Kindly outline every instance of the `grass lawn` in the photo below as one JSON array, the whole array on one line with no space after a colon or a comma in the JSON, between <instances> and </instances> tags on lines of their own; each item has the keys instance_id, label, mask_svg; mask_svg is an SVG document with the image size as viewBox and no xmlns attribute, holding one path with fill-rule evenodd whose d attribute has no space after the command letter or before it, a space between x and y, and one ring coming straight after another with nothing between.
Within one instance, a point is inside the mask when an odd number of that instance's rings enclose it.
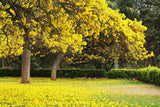
<instances>
[{"instance_id":1,"label":"grass lawn","mask_svg":"<svg viewBox=\"0 0 160 107\"><path fill-rule=\"evenodd\" d=\"M11 78L3 77L5 78L0 78L0 107L35 107L146 107L160 107L160 87L143 83L135 80L124 80L96 79L57 79L57 81L51 81L50 78L31 78L31 84L20 84L20 78Z\"/></svg>"}]
</instances>

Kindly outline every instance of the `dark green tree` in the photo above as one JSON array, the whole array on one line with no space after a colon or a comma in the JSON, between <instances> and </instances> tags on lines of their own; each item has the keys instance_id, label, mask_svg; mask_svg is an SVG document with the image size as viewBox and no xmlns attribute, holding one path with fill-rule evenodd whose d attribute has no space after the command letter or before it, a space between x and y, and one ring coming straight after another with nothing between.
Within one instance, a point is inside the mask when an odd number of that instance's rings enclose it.
<instances>
[{"instance_id":1,"label":"dark green tree","mask_svg":"<svg viewBox=\"0 0 160 107\"><path fill-rule=\"evenodd\" d=\"M133 20L134 18L138 18L139 16L139 14L136 8L135 8L137 3L136 0L107 0L108 4L108 6L112 8L113 9L119 9L120 11L120 13L124 13L126 16L128 18Z\"/></svg>"},{"instance_id":2,"label":"dark green tree","mask_svg":"<svg viewBox=\"0 0 160 107\"><path fill-rule=\"evenodd\" d=\"M148 30L146 32L146 47L148 51L154 51L154 55L156 55L152 58L149 58L149 59L145 61L146 66L150 65L159 66L160 66L160 53L159 55L160 51L160 1L158 0L143 0L138 4L141 4L137 7L139 7L140 17L140 18L143 22L144 25L147 26Z\"/></svg>"}]
</instances>

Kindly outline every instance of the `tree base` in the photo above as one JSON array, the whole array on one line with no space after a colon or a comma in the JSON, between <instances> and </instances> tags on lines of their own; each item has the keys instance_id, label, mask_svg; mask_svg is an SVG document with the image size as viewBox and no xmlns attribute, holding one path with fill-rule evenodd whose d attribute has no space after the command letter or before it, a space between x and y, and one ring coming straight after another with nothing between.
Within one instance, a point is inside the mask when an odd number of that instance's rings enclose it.
<instances>
[{"instance_id":1,"label":"tree base","mask_svg":"<svg viewBox=\"0 0 160 107\"><path fill-rule=\"evenodd\" d=\"M30 84L30 81L21 81L20 84Z\"/></svg>"},{"instance_id":2,"label":"tree base","mask_svg":"<svg viewBox=\"0 0 160 107\"><path fill-rule=\"evenodd\" d=\"M56 79L51 79L52 81L56 81Z\"/></svg>"}]
</instances>

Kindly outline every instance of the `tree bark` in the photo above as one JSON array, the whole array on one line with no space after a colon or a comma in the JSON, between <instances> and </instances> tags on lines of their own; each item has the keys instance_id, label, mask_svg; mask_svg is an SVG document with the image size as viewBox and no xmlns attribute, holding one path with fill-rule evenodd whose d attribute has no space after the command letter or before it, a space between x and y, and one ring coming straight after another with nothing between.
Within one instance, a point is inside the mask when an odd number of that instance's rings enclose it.
<instances>
[{"instance_id":1,"label":"tree bark","mask_svg":"<svg viewBox=\"0 0 160 107\"><path fill-rule=\"evenodd\" d=\"M118 69L119 67L119 63L117 58L115 58L114 61L114 69ZM116 45L115 49L115 53L118 54L118 49ZM117 56L116 55L116 57L117 57Z\"/></svg>"},{"instance_id":2,"label":"tree bark","mask_svg":"<svg viewBox=\"0 0 160 107\"><path fill-rule=\"evenodd\" d=\"M4 68L5 67L4 58L2 58L2 68Z\"/></svg>"},{"instance_id":3,"label":"tree bark","mask_svg":"<svg viewBox=\"0 0 160 107\"><path fill-rule=\"evenodd\" d=\"M56 80L56 75L58 67L60 64L65 55L65 53L60 53L62 54L59 54L54 63L52 67L51 76L51 80L57 81Z\"/></svg>"},{"instance_id":4,"label":"tree bark","mask_svg":"<svg viewBox=\"0 0 160 107\"><path fill-rule=\"evenodd\" d=\"M30 83L30 61L31 57L30 59L31 55L31 51L28 47L29 45L29 41L27 40L25 40L25 43L23 48L23 52L22 65L21 79L21 83Z\"/></svg>"},{"instance_id":5,"label":"tree bark","mask_svg":"<svg viewBox=\"0 0 160 107\"><path fill-rule=\"evenodd\" d=\"M114 69L118 69L119 67L118 59L114 59Z\"/></svg>"}]
</instances>

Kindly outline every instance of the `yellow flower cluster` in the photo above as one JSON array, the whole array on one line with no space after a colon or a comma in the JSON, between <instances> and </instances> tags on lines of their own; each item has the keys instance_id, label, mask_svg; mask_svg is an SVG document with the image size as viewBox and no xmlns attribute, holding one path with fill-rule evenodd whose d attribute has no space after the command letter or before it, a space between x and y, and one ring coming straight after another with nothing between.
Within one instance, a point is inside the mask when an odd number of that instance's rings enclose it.
<instances>
[{"instance_id":1,"label":"yellow flower cluster","mask_svg":"<svg viewBox=\"0 0 160 107\"><path fill-rule=\"evenodd\" d=\"M61 8L59 2L53 1L52 2L54 5L46 7L46 11L44 11L42 10L43 15L44 13L45 15L47 10L50 14L48 16L47 22L50 22L46 27L45 31L43 32L45 36L44 35L44 39L45 45L52 49L52 52L57 52L61 51L65 53L68 50L74 53L78 51L82 52L83 46L87 45L87 42L83 40L85 39L83 38L94 35L94 38L97 38L98 34L99 35L102 28L101 27L101 21L100 23L99 18L100 16L102 21L105 16L101 17L103 15L106 8L104 8L106 6L107 8L107 5L105 1L100 1L94 0L90 1L86 0L78 0L80 1L74 0L69 2L67 1L61 0ZM44 7L45 9L45 4ZM102 9L101 6L103 7Z\"/></svg>"},{"instance_id":2,"label":"yellow flower cluster","mask_svg":"<svg viewBox=\"0 0 160 107\"><path fill-rule=\"evenodd\" d=\"M9 55L18 55L22 54L23 50L23 43L24 45L23 37L19 35L23 35L24 33L25 32L21 29L19 29L19 27L14 26L11 20L10 19L10 18L6 19L3 19L3 21L0 21L0 46L1 44L0 48L1 46L0 51L0 58L5 57ZM6 12L2 11L0 11L0 16L3 17L9 17L9 16Z\"/></svg>"},{"instance_id":3,"label":"yellow flower cluster","mask_svg":"<svg viewBox=\"0 0 160 107\"><path fill-rule=\"evenodd\" d=\"M133 95L126 95L122 93L121 92L120 87L123 85L131 83L136 84L137 82L138 81L118 80L96 79L59 79L55 82L56 81L52 81L48 78L31 78L32 82L33 83L25 85L23 84L18 84L20 79L21 78L0 78L0 106L3 107L57 107L136 107L141 107L158 106L160 97L158 95L157 97L151 96L143 96L143 94L139 96ZM117 88L113 88L116 87L117 85Z\"/></svg>"},{"instance_id":4,"label":"yellow flower cluster","mask_svg":"<svg viewBox=\"0 0 160 107\"><path fill-rule=\"evenodd\" d=\"M76 1L78 0L73 0L72 3L68 3L67 1L62 0L61 3L62 4L67 4L60 7L59 8L59 4L55 1L53 1L51 2L55 5L47 8L45 9L51 13L50 15L49 22L51 22L50 25L47 26L51 28L51 30L49 31L44 31L45 35L44 40L46 44L46 46L48 46L53 49L52 51L54 52L61 51L65 53L68 49L69 50L73 53L80 51L84 48L82 47L87 44L84 40L83 42L83 37L89 36L91 31L92 33L92 34L98 30L99 30L99 24L97 16L94 14L97 14L93 11L97 10L93 8L97 6L98 5L95 5L96 0L89 1L87 0L82 0ZM49 32L52 32L52 34L49 34ZM98 32L95 34L98 35ZM45 15L45 10L44 13ZM95 25L96 23L96 27Z\"/></svg>"}]
</instances>

